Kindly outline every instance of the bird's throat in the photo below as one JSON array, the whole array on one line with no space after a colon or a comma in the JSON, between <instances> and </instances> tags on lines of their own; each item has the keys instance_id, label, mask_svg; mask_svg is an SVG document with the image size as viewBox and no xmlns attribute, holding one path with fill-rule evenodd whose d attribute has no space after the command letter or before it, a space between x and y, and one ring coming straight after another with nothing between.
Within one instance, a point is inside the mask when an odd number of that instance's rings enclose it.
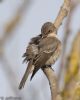
<instances>
[{"instance_id":1,"label":"bird's throat","mask_svg":"<svg viewBox=\"0 0 80 100\"><path fill-rule=\"evenodd\" d=\"M47 37L56 37L58 36L54 33L50 33L50 35L49 33Z\"/></svg>"}]
</instances>

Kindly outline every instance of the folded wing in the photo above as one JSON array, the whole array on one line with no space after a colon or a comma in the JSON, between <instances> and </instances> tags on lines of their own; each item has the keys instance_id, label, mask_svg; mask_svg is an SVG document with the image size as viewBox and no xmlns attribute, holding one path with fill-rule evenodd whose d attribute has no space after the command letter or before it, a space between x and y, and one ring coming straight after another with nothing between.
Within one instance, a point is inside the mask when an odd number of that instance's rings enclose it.
<instances>
[{"instance_id":1,"label":"folded wing","mask_svg":"<svg viewBox=\"0 0 80 100\"><path fill-rule=\"evenodd\" d=\"M45 65L47 61L55 51L57 49L59 41L57 38L53 37L48 37L44 39L39 43L39 47L40 49L38 54L33 61L33 63L35 67L32 75L31 78L32 79L35 74L39 69Z\"/></svg>"}]
</instances>

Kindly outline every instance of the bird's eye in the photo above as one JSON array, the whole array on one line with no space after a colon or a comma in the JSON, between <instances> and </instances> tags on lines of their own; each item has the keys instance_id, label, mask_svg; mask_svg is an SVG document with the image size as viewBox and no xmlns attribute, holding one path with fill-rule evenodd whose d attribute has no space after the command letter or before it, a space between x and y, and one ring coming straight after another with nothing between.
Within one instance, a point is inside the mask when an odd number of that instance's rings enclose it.
<instances>
[{"instance_id":1,"label":"bird's eye","mask_svg":"<svg viewBox=\"0 0 80 100\"><path fill-rule=\"evenodd\" d=\"M48 33L51 33L51 30L48 30Z\"/></svg>"}]
</instances>

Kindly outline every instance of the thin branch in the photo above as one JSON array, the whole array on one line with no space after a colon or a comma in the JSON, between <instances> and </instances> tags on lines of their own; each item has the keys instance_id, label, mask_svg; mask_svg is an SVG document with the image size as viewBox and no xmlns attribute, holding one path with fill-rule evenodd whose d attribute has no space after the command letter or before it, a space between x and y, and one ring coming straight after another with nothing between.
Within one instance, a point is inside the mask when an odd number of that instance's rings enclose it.
<instances>
[{"instance_id":1,"label":"thin branch","mask_svg":"<svg viewBox=\"0 0 80 100\"><path fill-rule=\"evenodd\" d=\"M57 95L57 80L54 72L52 68L48 67L44 67L46 68L42 68L42 69L44 73L48 79L51 91L51 96L52 100L56 100L55 99Z\"/></svg>"},{"instance_id":2,"label":"thin branch","mask_svg":"<svg viewBox=\"0 0 80 100\"><path fill-rule=\"evenodd\" d=\"M61 8L56 19L54 23L55 27L58 29L62 23L63 19L67 16L70 10L71 4L70 6L71 0L64 0L64 3Z\"/></svg>"}]
</instances>

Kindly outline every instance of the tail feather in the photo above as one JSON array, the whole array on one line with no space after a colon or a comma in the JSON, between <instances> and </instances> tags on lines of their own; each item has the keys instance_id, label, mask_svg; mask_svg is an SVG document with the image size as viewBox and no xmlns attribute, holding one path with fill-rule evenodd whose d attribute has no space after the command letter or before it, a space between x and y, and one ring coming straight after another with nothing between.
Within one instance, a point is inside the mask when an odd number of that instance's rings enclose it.
<instances>
[{"instance_id":1,"label":"tail feather","mask_svg":"<svg viewBox=\"0 0 80 100\"><path fill-rule=\"evenodd\" d=\"M28 66L22 79L19 86L19 89L22 89L23 88L28 77L32 69L32 59L28 64Z\"/></svg>"},{"instance_id":2,"label":"tail feather","mask_svg":"<svg viewBox=\"0 0 80 100\"><path fill-rule=\"evenodd\" d=\"M30 82L36 73L40 68L41 67L35 67L31 76L30 80Z\"/></svg>"}]
</instances>

